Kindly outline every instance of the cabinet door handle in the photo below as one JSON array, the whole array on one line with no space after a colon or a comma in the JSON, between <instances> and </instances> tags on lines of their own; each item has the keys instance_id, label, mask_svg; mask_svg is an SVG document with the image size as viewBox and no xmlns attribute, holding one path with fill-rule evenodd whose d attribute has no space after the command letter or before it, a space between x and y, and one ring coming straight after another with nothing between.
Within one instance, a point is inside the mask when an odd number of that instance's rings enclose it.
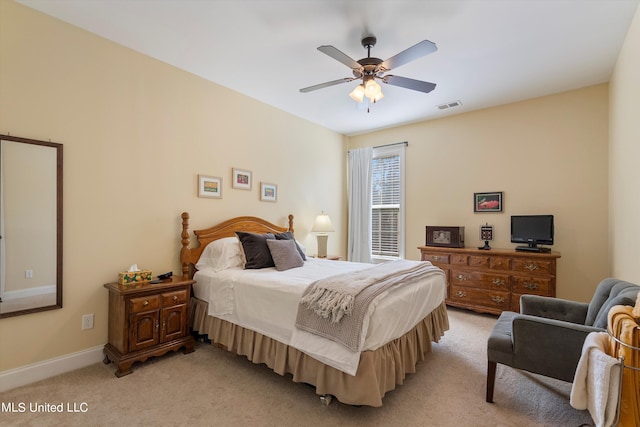
<instances>
[{"instance_id":1,"label":"cabinet door handle","mask_svg":"<svg viewBox=\"0 0 640 427\"><path fill-rule=\"evenodd\" d=\"M460 274L456 276L456 279L459 281L466 281L466 277L464 275Z\"/></svg>"},{"instance_id":2,"label":"cabinet door handle","mask_svg":"<svg viewBox=\"0 0 640 427\"><path fill-rule=\"evenodd\" d=\"M505 281L502 279L498 279L496 278L492 280L492 284L496 285L497 286L503 286L505 285Z\"/></svg>"},{"instance_id":3,"label":"cabinet door handle","mask_svg":"<svg viewBox=\"0 0 640 427\"><path fill-rule=\"evenodd\" d=\"M149 305L149 301L147 300L146 299L143 303L143 307L144 305L145 307Z\"/></svg>"},{"instance_id":4,"label":"cabinet door handle","mask_svg":"<svg viewBox=\"0 0 640 427\"><path fill-rule=\"evenodd\" d=\"M175 294L173 297L173 301L175 302L179 299L178 298Z\"/></svg>"},{"instance_id":5,"label":"cabinet door handle","mask_svg":"<svg viewBox=\"0 0 640 427\"><path fill-rule=\"evenodd\" d=\"M505 299L503 297L497 296L492 296L491 299L494 302L498 304L500 304L504 303Z\"/></svg>"},{"instance_id":6,"label":"cabinet door handle","mask_svg":"<svg viewBox=\"0 0 640 427\"><path fill-rule=\"evenodd\" d=\"M533 271L538 269L538 268L537 264L526 264L525 263L524 268L530 271Z\"/></svg>"},{"instance_id":7,"label":"cabinet door handle","mask_svg":"<svg viewBox=\"0 0 640 427\"><path fill-rule=\"evenodd\" d=\"M456 291L455 295L458 297L462 298L467 296L466 292L462 291Z\"/></svg>"},{"instance_id":8,"label":"cabinet door handle","mask_svg":"<svg viewBox=\"0 0 640 427\"><path fill-rule=\"evenodd\" d=\"M526 288L531 290L535 290L539 288L538 284L529 282L524 282L523 285Z\"/></svg>"}]
</instances>

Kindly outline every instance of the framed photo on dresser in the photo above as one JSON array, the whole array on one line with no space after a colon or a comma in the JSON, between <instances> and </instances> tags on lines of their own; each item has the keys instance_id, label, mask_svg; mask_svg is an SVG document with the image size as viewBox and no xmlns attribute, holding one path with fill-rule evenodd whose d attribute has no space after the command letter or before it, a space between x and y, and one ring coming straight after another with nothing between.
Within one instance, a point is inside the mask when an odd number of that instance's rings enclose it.
<instances>
[{"instance_id":1,"label":"framed photo on dresser","mask_svg":"<svg viewBox=\"0 0 640 427\"><path fill-rule=\"evenodd\" d=\"M464 247L464 226L426 226L426 246L434 246L458 248Z\"/></svg>"}]
</instances>

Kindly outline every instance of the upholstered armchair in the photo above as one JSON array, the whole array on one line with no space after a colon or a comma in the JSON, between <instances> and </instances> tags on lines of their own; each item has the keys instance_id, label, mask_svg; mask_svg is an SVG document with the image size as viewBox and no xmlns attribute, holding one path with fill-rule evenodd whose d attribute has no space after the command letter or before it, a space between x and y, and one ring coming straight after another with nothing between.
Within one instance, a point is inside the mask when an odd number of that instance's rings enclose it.
<instances>
[{"instance_id":1,"label":"upholstered armchair","mask_svg":"<svg viewBox=\"0 0 640 427\"><path fill-rule=\"evenodd\" d=\"M531 295L523 295L520 301L521 313L505 311L501 314L488 340L487 354L488 358L486 401L493 402L493 396L497 363L515 368L565 381L572 382L586 336L592 331L605 331L607 327L607 316L610 308L616 305L635 305L640 286L627 282L610 278L602 281L598 286L590 304L554 298Z\"/></svg>"}]
</instances>

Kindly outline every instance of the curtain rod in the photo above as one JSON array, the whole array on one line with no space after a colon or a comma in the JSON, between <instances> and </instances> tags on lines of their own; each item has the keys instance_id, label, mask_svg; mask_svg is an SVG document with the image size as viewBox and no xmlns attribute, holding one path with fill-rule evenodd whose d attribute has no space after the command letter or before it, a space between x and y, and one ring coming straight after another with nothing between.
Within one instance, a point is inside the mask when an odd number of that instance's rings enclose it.
<instances>
[{"instance_id":1,"label":"curtain rod","mask_svg":"<svg viewBox=\"0 0 640 427\"><path fill-rule=\"evenodd\" d=\"M408 146L408 141L404 141L404 142L393 143L382 145L370 147L373 148L380 148L394 146L399 145L403 145ZM350 151L349 149L348 151Z\"/></svg>"},{"instance_id":2,"label":"curtain rod","mask_svg":"<svg viewBox=\"0 0 640 427\"><path fill-rule=\"evenodd\" d=\"M374 148L380 148L392 146L404 144L406 146L408 146L408 141L406 141L402 142L394 143L382 145L371 147Z\"/></svg>"}]
</instances>

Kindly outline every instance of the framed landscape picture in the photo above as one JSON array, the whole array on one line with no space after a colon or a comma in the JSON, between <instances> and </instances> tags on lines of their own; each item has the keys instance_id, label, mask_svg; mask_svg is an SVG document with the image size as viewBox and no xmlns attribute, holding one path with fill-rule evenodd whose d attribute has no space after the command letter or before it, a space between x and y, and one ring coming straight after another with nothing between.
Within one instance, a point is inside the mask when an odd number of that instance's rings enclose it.
<instances>
[{"instance_id":1,"label":"framed landscape picture","mask_svg":"<svg viewBox=\"0 0 640 427\"><path fill-rule=\"evenodd\" d=\"M205 198L222 198L222 178L210 176L202 175L198 175L198 196Z\"/></svg>"},{"instance_id":2,"label":"framed landscape picture","mask_svg":"<svg viewBox=\"0 0 640 427\"><path fill-rule=\"evenodd\" d=\"M237 189L251 190L252 186L252 175L251 171L233 168L232 173L232 188Z\"/></svg>"},{"instance_id":3,"label":"framed landscape picture","mask_svg":"<svg viewBox=\"0 0 640 427\"><path fill-rule=\"evenodd\" d=\"M270 202L277 202L277 185L262 182L260 188L260 200Z\"/></svg>"},{"instance_id":4,"label":"framed landscape picture","mask_svg":"<svg viewBox=\"0 0 640 427\"><path fill-rule=\"evenodd\" d=\"M503 192L483 192L481 193L474 193L474 212L503 212Z\"/></svg>"}]
</instances>

